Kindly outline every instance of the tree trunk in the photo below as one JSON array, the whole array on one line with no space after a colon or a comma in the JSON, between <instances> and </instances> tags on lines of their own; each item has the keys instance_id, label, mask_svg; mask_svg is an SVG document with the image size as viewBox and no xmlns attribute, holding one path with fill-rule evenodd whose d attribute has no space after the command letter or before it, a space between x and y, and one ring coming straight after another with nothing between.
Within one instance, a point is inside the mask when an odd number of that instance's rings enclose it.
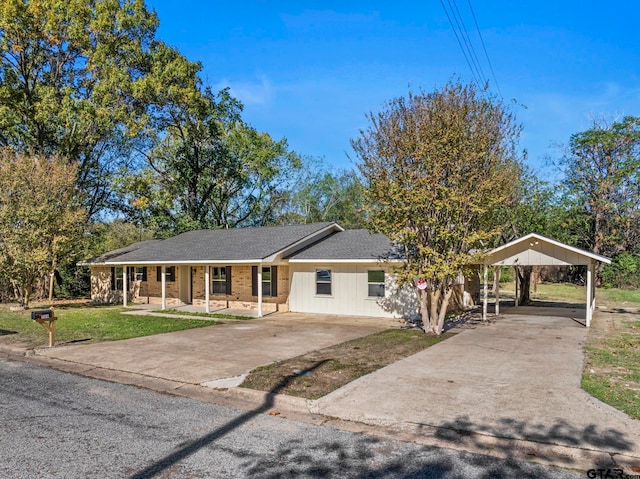
<instances>
[{"instance_id":1,"label":"tree trunk","mask_svg":"<svg viewBox=\"0 0 640 479\"><path fill-rule=\"evenodd\" d=\"M442 296L442 300L439 306L438 322L434 333L438 336L442 335L443 328L449 301L451 296L453 292L453 287L449 287Z\"/></svg>"},{"instance_id":2,"label":"tree trunk","mask_svg":"<svg viewBox=\"0 0 640 479\"><path fill-rule=\"evenodd\" d=\"M418 289L418 295L420 299L420 310L423 330L426 334L427 328L429 324L429 313L428 302L427 291Z\"/></svg>"},{"instance_id":3,"label":"tree trunk","mask_svg":"<svg viewBox=\"0 0 640 479\"><path fill-rule=\"evenodd\" d=\"M518 305L527 305L531 303L530 294L530 290L532 270L532 266L520 266L516 268L517 274L517 278L519 282L519 296Z\"/></svg>"},{"instance_id":4,"label":"tree trunk","mask_svg":"<svg viewBox=\"0 0 640 479\"><path fill-rule=\"evenodd\" d=\"M49 276L49 293L48 297L50 302L54 301L53 300L54 286L55 276L55 272L53 271L52 270Z\"/></svg>"}]
</instances>

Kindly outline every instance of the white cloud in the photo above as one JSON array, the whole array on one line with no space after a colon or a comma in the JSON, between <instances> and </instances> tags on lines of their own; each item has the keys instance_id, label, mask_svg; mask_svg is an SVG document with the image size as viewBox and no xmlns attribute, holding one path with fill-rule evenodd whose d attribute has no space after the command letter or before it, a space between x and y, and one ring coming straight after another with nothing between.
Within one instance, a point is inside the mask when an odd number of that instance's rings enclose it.
<instances>
[{"instance_id":1,"label":"white cloud","mask_svg":"<svg viewBox=\"0 0 640 479\"><path fill-rule=\"evenodd\" d=\"M239 100L245 105L257 105L264 106L272 103L276 94L275 89L267 76L263 74L256 74L254 80L243 81L241 80L235 81L227 79L223 79L216 84L215 89L221 89L226 87L230 88L231 95Z\"/></svg>"}]
</instances>

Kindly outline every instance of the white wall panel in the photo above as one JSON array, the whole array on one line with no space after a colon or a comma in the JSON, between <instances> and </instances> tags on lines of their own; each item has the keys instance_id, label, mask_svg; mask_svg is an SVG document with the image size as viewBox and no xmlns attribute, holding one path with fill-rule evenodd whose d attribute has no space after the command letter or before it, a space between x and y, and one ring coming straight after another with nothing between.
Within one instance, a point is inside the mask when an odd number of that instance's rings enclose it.
<instances>
[{"instance_id":1,"label":"white wall panel","mask_svg":"<svg viewBox=\"0 0 640 479\"><path fill-rule=\"evenodd\" d=\"M290 288L289 307L291 311L300 312L363 316L390 317L415 317L417 313L417 298L412 288L398 289L390 274L386 273L385 298L368 298L368 269L386 269L388 268L356 264L341 263L329 264L299 264L290 263ZM332 273L332 296L316 295L315 269L330 269Z\"/></svg>"}]
</instances>

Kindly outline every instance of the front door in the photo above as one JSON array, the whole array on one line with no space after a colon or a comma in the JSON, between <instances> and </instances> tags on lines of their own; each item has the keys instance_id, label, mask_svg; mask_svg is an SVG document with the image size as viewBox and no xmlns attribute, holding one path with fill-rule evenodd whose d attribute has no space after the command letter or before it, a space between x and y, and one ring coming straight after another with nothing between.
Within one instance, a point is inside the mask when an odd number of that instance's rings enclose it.
<instances>
[{"instance_id":1,"label":"front door","mask_svg":"<svg viewBox=\"0 0 640 479\"><path fill-rule=\"evenodd\" d=\"M182 303L189 304L192 302L191 291L192 290L191 285L192 280L191 273L191 266L183 266L178 267L180 268L179 283L180 281L179 288L180 299Z\"/></svg>"}]
</instances>

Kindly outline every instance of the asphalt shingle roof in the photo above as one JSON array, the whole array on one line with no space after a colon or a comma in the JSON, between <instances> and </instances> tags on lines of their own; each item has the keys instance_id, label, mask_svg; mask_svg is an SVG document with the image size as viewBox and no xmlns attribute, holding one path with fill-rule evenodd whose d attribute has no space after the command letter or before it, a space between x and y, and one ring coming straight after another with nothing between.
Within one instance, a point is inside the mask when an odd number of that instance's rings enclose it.
<instances>
[{"instance_id":1,"label":"asphalt shingle roof","mask_svg":"<svg viewBox=\"0 0 640 479\"><path fill-rule=\"evenodd\" d=\"M336 229L340 227L335 222L325 222L300 225L292 225L282 226L190 231L164 240L157 240L145 245L125 251L116 250L101 256L109 259L98 261L89 260L84 263L88 264L107 261L111 263L154 262L223 261L238 261L263 259L281 251L292 245L333 225Z\"/></svg>"},{"instance_id":2,"label":"asphalt shingle roof","mask_svg":"<svg viewBox=\"0 0 640 479\"><path fill-rule=\"evenodd\" d=\"M394 259L399 258L388 237L383 234L373 234L364 229L358 229L356 230L347 230L340 232L336 232L329 237L319 241L310 246L292 254L287 258L298 260L367 260Z\"/></svg>"},{"instance_id":3,"label":"asphalt shingle roof","mask_svg":"<svg viewBox=\"0 0 640 479\"><path fill-rule=\"evenodd\" d=\"M125 247L110 251L83 261L81 264L87 264L85 265L103 263L111 261L115 258L142 248L153 245L152 244L161 242L163 240L147 240L145 241L137 242L129 245Z\"/></svg>"}]
</instances>

